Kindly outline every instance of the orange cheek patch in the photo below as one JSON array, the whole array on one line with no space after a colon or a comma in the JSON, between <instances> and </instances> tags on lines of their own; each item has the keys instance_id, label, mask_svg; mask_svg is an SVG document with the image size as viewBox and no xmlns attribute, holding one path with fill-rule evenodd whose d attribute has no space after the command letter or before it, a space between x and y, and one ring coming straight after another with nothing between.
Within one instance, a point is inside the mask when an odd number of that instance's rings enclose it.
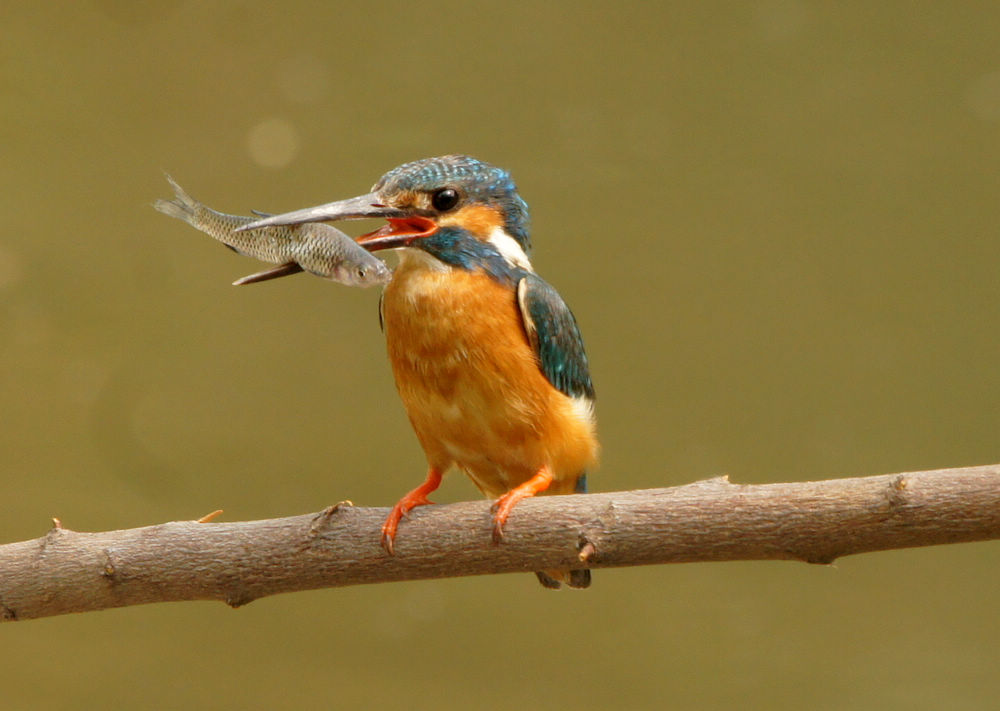
<instances>
[{"instance_id":1,"label":"orange cheek patch","mask_svg":"<svg viewBox=\"0 0 1000 711\"><path fill-rule=\"evenodd\" d=\"M467 230L477 238L486 241L493 230L504 224L499 211L492 207L484 205L469 205L443 217L437 221L440 226L457 226Z\"/></svg>"}]
</instances>

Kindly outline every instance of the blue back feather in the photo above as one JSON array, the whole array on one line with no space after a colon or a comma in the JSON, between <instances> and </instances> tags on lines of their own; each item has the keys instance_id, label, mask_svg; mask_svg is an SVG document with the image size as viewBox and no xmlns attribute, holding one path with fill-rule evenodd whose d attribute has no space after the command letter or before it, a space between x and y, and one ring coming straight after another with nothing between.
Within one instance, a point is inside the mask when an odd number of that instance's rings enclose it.
<instances>
[{"instance_id":1,"label":"blue back feather","mask_svg":"<svg viewBox=\"0 0 1000 711\"><path fill-rule=\"evenodd\" d=\"M589 373L589 366L582 339L575 317L556 290L535 274L529 273L524 276L519 292L523 318L526 323L526 329L538 356L541 368L549 382L560 391L571 397L583 397L593 401L595 393ZM535 337L530 333L534 329Z\"/></svg>"}]
</instances>

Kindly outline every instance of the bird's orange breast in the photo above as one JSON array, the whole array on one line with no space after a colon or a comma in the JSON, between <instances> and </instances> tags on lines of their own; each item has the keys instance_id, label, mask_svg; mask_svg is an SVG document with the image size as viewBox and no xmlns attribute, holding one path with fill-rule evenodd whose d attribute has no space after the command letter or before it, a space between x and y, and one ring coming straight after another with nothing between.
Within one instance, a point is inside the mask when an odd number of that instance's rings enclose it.
<instances>
[{"instance_id":1,"label":"bird's orange breast","mask_svg":"<svg viewBox=\"0 0 1000 711\"><path fill-rule=\"evenodd\" d=\"M399 393L431 466L443 471L453 464L465 471L485 494L496 497L532 477L542 466L549 466L554 479L548 493L571 493L579 476L596 461L597 445L589 402L569 397L554 388L542 373L523 328L514 289L502 285L482 272L429 266L425 259L404 259L386 289L382 307L389 355Z\"/></svg>"}]
</instances>

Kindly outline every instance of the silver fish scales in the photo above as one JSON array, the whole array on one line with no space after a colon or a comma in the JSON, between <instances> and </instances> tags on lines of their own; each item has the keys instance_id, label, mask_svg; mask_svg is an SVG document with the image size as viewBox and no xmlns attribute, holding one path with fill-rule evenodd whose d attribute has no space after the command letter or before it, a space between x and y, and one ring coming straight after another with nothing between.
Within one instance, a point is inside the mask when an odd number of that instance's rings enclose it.
<instances>
[{"instance_id":1,"label":"silver fish scales","mask_svg":"<svg viewBox=\"0 0 1000 711\"><path fill-rule=\"evenodd\" d=\"M238 232L237 228L255 221L261 217L230 215L213 210L190 196L169 176L166 176L176 195L173 200L157 200L153 206L160 212L184 221L221 242L238 253L280 266L240 278L233 285L253 283L303 271L347 285L365 287L388 282L393 274L388 266L341 231L329 225L314 223L291 226L266 227Z\"/></svg>"}]
</instances>

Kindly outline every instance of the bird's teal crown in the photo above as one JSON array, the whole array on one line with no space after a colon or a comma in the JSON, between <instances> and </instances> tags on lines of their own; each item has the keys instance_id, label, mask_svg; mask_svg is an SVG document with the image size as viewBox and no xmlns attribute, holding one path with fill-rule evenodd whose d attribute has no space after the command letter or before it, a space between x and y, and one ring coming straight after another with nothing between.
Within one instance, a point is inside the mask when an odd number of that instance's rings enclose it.
<instances>
[{"instance_id":1,"label":"bird's teal crown","mask_svg":"<svg viewBox=\"0 0 1000 711\"><path fill-rule=\"evenodd\" d=\"M401 191L431 192L446 187L454 188L470 202L492 205L499 209L504 218L504 230L519 244L527 255L530 251L529 217L527 204L520 196L510 175L506 170L465 155L448 155L439 157L424 159L404 164L386 173L373 188L374 192L389 194Z\"/></svg>"}]
</instances>

